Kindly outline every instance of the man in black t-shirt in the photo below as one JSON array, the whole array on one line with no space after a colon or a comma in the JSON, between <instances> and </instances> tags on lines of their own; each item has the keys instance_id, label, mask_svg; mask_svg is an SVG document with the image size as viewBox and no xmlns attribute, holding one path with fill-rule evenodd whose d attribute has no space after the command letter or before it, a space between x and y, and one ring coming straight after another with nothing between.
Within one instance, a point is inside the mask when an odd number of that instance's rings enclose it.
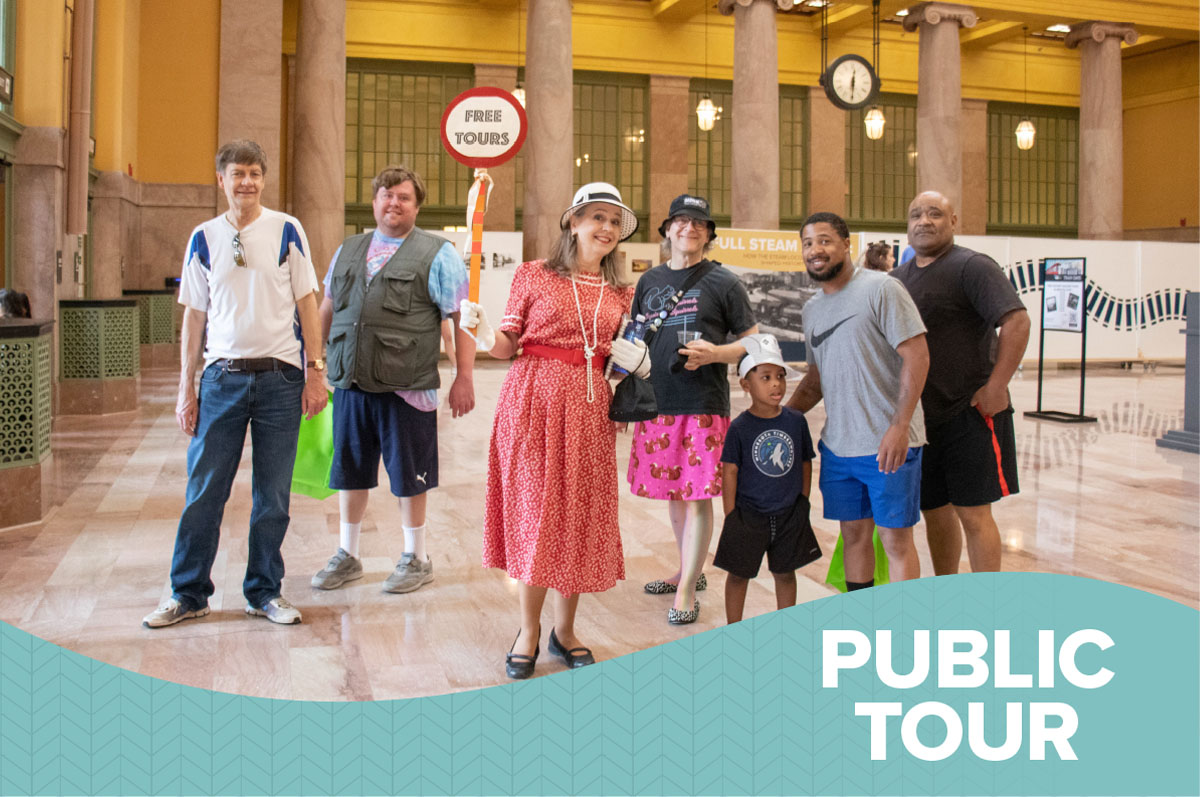
<instances>
[{"instance_id":1,"label":"man in black t-shirt","mask_svg":"<svg viewBox=\"0 0 1200 797\"><path fill-rule=\"evenodd\" d=\"M990 505L1001 497L1018 492L1013 415L1007 387L1025 352L1031 324L1023 303L1001 269L989 256L953 244L957 218L949 201L940 193L930 191L919 194L908 207L908 238L915 255L890 273L907 287L927 327L930 367L922 398L928 442L923 461L921 506L936 575L957 573L965 531L969 561L973 572L1000 570L1001 543Z\"/></svg>"}]
</instances>

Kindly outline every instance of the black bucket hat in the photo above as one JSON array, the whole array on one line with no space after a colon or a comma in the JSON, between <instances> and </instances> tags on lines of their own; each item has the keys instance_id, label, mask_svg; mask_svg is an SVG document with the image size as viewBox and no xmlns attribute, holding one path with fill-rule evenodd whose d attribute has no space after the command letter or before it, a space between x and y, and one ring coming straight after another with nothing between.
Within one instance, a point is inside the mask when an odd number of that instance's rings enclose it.
<instances>
[{"instance_id":1,"label":"black bucket hat","mask_svg":"<svg viewBox=\"0 0 1200 797\"><path fill-rule=\"evenodd\" d=\"M691 218L706 222L709 229L710 239L716 239L716 225L710 213L710 207L708 201L701 197L685 194L680 194L671 203L668 216L660 225L658 229L659 234L665 238L667 229L673 219L679 216L687 216Z\"/></svg>"}]
</instances>

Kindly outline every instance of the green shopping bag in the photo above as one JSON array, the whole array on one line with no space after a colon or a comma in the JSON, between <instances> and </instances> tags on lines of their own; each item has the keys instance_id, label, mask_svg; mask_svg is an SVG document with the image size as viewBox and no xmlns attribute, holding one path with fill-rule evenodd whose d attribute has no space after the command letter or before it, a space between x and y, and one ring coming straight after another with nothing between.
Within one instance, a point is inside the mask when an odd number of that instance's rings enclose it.
<instances>
[{"instance_id":1,"label":"green shopping bag","mask_svg":"<svg viewBox=\"0 0 1200 797\"><path fill-rule=\"evenodd\" d=\"M337 491L329 488L329 478L333 454L333 429L332 424L333 402L331 393L329 402L322 411L310 419L301 418L291 491L322 500L334 495Z\"/></svg>"},{"instance_id":2,"label":"green shopping bag","mask_svg":"<svg viewBox=\"0 0 1200 797\"><path fill-rule=\"evenodd\" d=\"M847 588L843 557L843 540L840 533L831 559L826 582L842 592L846 592ZM880 585L889 583L889 577L888 560L880 536L878 526L873 531L873 539L875 555L874 585Z\"/></svg>"}]
</instances>

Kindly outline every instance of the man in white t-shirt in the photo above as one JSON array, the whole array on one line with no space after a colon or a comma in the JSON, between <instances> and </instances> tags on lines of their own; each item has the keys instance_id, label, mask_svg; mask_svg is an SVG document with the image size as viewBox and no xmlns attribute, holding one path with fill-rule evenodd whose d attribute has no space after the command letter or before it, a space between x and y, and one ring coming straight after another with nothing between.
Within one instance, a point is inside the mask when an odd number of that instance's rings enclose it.
<instances>
[{"instance_id":1,"label":"man in white t-shirt","mask_svg":"<svg viewBox=\"0 0 1200 797\"><path fill-rule=\"evenodd\" d=\"M181 375L176 410L179 427L189 436L187 501L179 522L171 570L172 597L142 621L153 629L208 614L214 587L210 573L217 552L222 515L243 451L248 426L252 440L253 480L247 568L243 585L247 614L283 624L300 623L300 612L280 595L284 566L280 550L289 522L289 497L301 413L310 418L323 409L328 397L316 292L318 285L303 228L295 218L261 206L267 159L257 143L242 140L225 143L216 155L217 181L227 200L227 212L198 226L191 235L183 267L179 300L185 307L181 348ZM198 393L194 384L204 362Z\"/></svg>"}]
</instances>

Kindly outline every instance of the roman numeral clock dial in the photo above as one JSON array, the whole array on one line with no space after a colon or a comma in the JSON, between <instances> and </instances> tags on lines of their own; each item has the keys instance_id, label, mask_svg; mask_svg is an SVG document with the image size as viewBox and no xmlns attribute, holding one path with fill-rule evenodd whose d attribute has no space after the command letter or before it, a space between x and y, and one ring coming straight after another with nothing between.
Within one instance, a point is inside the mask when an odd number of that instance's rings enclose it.
<instances>
[{"instance_id":1,"label":"roman numeral clock dial","mask_svg":"<svg viewBox=\"0 0 1200 797\"><path fill-rule=\"evenodd\" d=\"M859 55L849 54L840 57L834 61L822 76L820 81L827 96L834 105L846 110L855 110L865 107L874 101L879 91L879 80L870 63Z\"/></svg>"}]
</instances>

